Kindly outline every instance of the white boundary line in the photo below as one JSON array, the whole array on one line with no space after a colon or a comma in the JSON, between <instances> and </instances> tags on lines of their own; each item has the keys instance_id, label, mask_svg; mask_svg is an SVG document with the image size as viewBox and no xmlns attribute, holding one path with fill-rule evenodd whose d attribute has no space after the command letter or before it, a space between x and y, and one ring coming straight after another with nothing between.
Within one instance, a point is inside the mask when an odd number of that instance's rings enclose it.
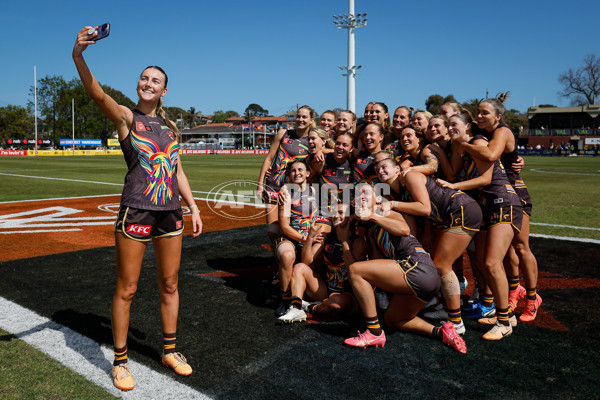
<instances>
[{"instance_id":1,"label":"white boundary line","mask_svg":"<svg viewBox=\"0 0 600 400\"><path fill-rule=\"evenodd\" d=\"M551 235L539 234L530 233L530 237L535 237L551 239L569 241L588 243L600 244L600 240L585 238L568 237L562 236L555 236Z\"/></svg>"},{"instance_id":2,"label":"white boundary line","mask_svg":"<svg viewBox=\"0 0 600 400\"><path fill-rule=\"evenodd\" d=\"M586 173L565 172L557 171L546 171L539 169L535 168L531 168L530 171L539 173L556 174L576 175L600 177L600 174Z\"/></svg>"},{"instance_id":3,"label":"white boundary line","mask_svg":"<svg viewBox=\"0 0 600 400\"><path fill-rule=\"evenodd\" d=\"M204 394L142 364L129 360L136 386L131 392L123 392L114 387L111 374L114 351L68 328L4 298L0 296L0 328L10 333L53 358L70 369L109 392L115 396L127 399L211 399Z\"/></svg>"}]
</instances>

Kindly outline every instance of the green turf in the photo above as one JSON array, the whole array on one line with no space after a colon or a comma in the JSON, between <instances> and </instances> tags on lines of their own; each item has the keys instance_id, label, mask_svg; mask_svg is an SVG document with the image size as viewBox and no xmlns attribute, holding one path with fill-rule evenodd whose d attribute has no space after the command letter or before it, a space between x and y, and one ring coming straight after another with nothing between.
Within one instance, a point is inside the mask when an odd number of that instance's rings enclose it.
<instances>
[{"instance_id":1,"label":"green turf","mask_svg":"<svg viewBox=\"0 0 600 400\"><path fill-rule=\"evenodd\" d=\"M26 344L22 341L0 329L0 397L4 400L37 399L106 399L114 397L107 392L43 353Z\"/></svg>"},{"instance_id":2,"label":"green turf","mask_svg":"<svg viewBox=\"0 0 600 400\"><path fill-rule=\"evenodd\" d=\"M526 166L522 174L533 199L532 233L587 238L600 240L600 230L590 230L534 225L540 223L595 228L600 229L600 215L595 207L600 194L600 157L526 157ZM0 201L6 201L111 194L120 193L126 169L122 156L81 156L77 157L0 157L0 173L65 179L61 180L33 179L0 174ZM189 155L182 158L187 177L197 197L202 198L213 188L221 183L233 180L256 181L265 156L197 155ZM80 182L70 180L89 181Z\"/></svg>"}]
</instances>

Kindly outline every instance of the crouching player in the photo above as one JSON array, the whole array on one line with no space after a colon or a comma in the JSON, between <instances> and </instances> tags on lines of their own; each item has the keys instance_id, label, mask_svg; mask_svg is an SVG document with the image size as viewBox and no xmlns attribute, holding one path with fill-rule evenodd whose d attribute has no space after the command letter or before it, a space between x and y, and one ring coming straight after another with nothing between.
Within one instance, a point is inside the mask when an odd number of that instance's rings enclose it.
<instances>
[{"instance_id":1,"label":"crouching player","mask_svg":"<svg viewBox=\"0 0 600 400\"><path fill-rule=\"evenodd\" d=\"M379 323L373 286L393 294L384 316L386 323L393 328L432 337L446 344L461 353L467 353L466 345L451 322L446 322L440 327L436 327L416 316L422 308L440 289L440 277L428 253L424 251L418 240L410 234L410 228L400 213L389 210L389 203L381 204L381 198L376 197L372 185L361 185L357 199L357 216L362 220L370 222L369 239L377 249L387 259L375 259L353 263L349 268L349 278L357 301L364 315L367 329L356 337L346 339L345 344L353 347L384 346L386 342L385 334Z\"/></svg>"},{"instance_id":2,"label":"crouching player","mask_svg":"<svg viewBox=\"0 0 600 400\"><path fill-rule=\"evenodd\" d=\"M312 226L302 251L302 261L294 266L291 282L292 293L291 304L286 313L279 318L280 322L288 323L306 321L306 311L315 316L322 316L337 319L356 313L358 309L348 279L347 265L363 260L366 254L366 246L363 240L354 234L354 226L349 215L349 206L339 203L335 208L335 213L332 218L333 228L328 234L323 232L328 228L320 223ZM317 265L324 264L324 279L320 274ZM302 298L305 294L316 303L303 302ZM319 239L326 234L324 241Z\"/></svg>"}]
</instances>

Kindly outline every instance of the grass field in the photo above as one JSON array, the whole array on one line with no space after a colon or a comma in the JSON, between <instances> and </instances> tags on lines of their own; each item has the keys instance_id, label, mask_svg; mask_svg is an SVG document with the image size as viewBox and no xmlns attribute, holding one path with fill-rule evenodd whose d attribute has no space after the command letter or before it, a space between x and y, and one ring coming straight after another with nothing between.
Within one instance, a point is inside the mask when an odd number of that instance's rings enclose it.
<instances>
[{"instance_id":1,"label":"grass field","mask_svg":"<svg viewBox=\"0 0 600 400\"><path fill-rule=\"evenodd\" d=\"M469 346L468 362L426 338L403 334L392 334L384 351L351 352L339 346L339 340L354 332L347 324L275 326L268 292L254 276L239 275L240 268L265 273L274 261L260 245L265 241L262 226L225 233L211 232L198 241L185 238L182 274L181 344L194 365L203 367L184 382L216 398L407 398L597 398L595 377L599 374L600 361L595 348L600 314L591 306L599 300L600 277L594 266L600 245L572 244L542 238L531 242L540 263L540 284L544 298L545 321L553 327L522 325L509 341L496 344L481 343L477 326L469 321L466 339ZM70 327L102 344L110 346L109 312L111 291L112 275L113 248L103 248L0 263L0 295ZM523 175L534 202L532 234L600 240L600 216L596 205L600 195L600 158L554 158L528 157ZM122 156L0 158L0 202L119 194L126 169ZM22 398L99 399L113 396L12 335L0 330L0 398L18 399ZM233 180L256 180L264 156L210 156L183 156L183 166L197 198L202 199L221 182ZM157 304L152 253L145 260L144 271L151 271L140 283L140 293L136 298L132 325L138 328L129 347L133 358L153 367L156 363L156 309L143 307ZM222 271L233 271L243 278L211 278ZM229 243L224 236L236 237Z\"/></svg>"},{"instance_id":2,"label":"grass field","mask_svg":"<svg viewBox=\"0 0 600 400\"><path fill-rule=\"evenodd\" d=\"M528 157L522 174L533 199L532 233L537 234L586 238L600 240L600 214L597 210L597 201L600 197L600 158L584 157ZM95 156L91 157L46 157L0 158L0 201L7 201L99 195L120 193L122 183L126 168L120 156ZM233 180L244 180L253 181L257 179L264 156L242 156L209 155L183 157L184 168L197 198L205 198L208 192L220 183Z\"/></svg>"}]
</instances>

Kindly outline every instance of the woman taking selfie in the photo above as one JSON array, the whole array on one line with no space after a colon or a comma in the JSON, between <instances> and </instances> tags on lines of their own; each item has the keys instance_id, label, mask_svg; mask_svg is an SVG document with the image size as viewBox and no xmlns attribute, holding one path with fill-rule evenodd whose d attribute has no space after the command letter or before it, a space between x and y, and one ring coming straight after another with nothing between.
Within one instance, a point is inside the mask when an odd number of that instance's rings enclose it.
<instances>
[{"instance_id":1,"label":"woman taking selfie","mask_svg":"<svg viewBox=\"0 0 600 400\"><path fill-rule=\"evenodd\" d=\"M179 375L191 375L192 369L181 354L175 351L177 321L179 306L178 279L182 246L183 214L179 197L181 196L192 212L193 237L198 236L202 230L202 222L179 157L179 133L173 122L167 119L162 106L162 98L167 92L167 75L160 67L150 66L142 71L137 84L138 102L135 111L120 105L107 95L90 71L82 55L88 46L96 43L97 28L87 26L79 31L72 53L73 58L83 85L89 95L116 127L128 170L125 180L118 216L115 225L115 236L117 260L117 281L112 306L112 326L115 356L112 373L114 385L121 390L131 390L135 386L127 361L127 335L129 326L131 302L136 291L147 243L151 240L156 256L163 338L163 365L173 368Z\"/></svg>"}]
</instances>

